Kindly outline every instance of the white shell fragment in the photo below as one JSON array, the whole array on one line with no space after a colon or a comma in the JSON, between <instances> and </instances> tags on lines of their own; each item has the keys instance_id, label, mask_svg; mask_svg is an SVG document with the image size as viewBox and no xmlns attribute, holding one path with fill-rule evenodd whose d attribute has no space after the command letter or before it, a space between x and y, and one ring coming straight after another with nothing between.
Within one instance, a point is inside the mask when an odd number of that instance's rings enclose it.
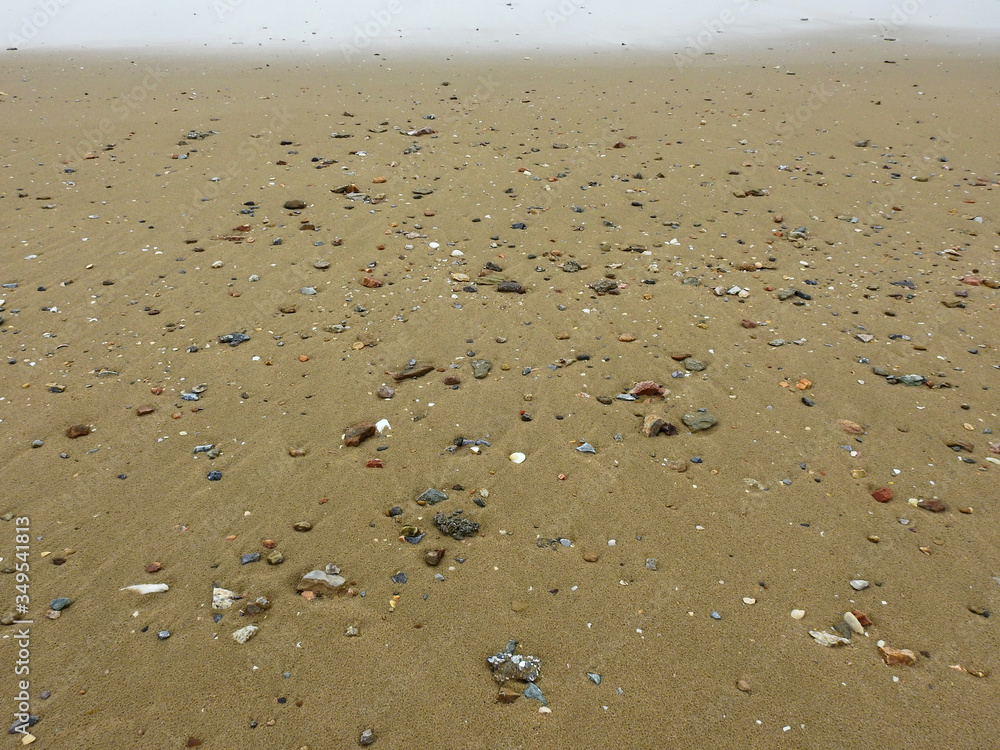
<instances>
[{"instance_id":1,"label":"white shell fragment","mask_svg":"<svg viewBox=\"0 0 1000 750\"><path fill-rule=\"evenodd\" d=\"M850 644L850 640L835 634L819 631L810 630L809 634L821 645L829 647L833 647L841 645Z\"/></svg>"},{"instance_id":2,"label":"white shell fragment","mask_svg":"<svg viewBox=\"0 0 1000 750\"><path fill-rule=\"evenodd\" d=\"M869 581L861 579L856 579L849 582L851 587L856 590L859 591L866 589L870 586Z\"/></svg>"},{"instance_id":3,"label":"white shell fragment","mask_svg":"<svg viewBox=\"0 0 1000 750\"><path fill-rule=\"evenodd\" d=\"M853 632L861 635L865 635L865 630L856 616L851 612L849 611L844 613L843 617L844 621L850 628Z\"/></svg>"},{"instance_id":4,"label":"white shell fragment","mask_svg":"<svg viewBox=\"0 0 1000 750\"><path fill-rule=\"evenodd\" d=\"M376 429L380 435L384 430L389 429L391 430L391 426L388 420L384 418L375 423Z\"/></svg>"},{"instance_id":5,"label":"white shell fragment","mask_svg":"<svg viewBox=\"0 0 1000 750\"><path fill-rule=\"evenodd\" d=\"M237 630L232 634L232 638L238 643L245 643L253 637L258 632L259 627L255 625L248 625Z\"/></svg>"},{"instance_id":6,"label":"white shell fragment","mask_svg":"<svg viewBox=\"0 0 1000 750\"><path fill-rule=\"evenodd\" d=\"M212 607L219 610L230 608L237 599L241 598L235 592L219 587L213 587L212 598Z\"/></svg>"},{"instance_id":7,"label":"white shell fragment","mask_svg":"<svg viewBox=\"0 0 1000 750\"><path fill-rule=\"evenodd\" d=\"M806 613L804 609L793 609L790 614L791 617L796 620L800 620L803 619Z\"/></svg>"},{"instance_id":8,"label":"white shell fragment","mask_svg":"<svg viewBox=\"0 0 1000 750\"><path fill-rule=\"evenodd\" d=\"M169 590L169 586L164 583L151 583L149 584L139 584L127 586L118 590L123 591L131 591L140 594L161 593Z\"/></svg>"},{"instance_id":9,"label":"white shell fragment","mask_svg":"<svg viewBox=\"0 0 1000 750\"><path fill-rule=\"evenodd\" d=\"M517 464L523 463L526 457L524 453L519 452L515 452L509 455L509 460L514 463Z\"/></svg>"}]
</instances>

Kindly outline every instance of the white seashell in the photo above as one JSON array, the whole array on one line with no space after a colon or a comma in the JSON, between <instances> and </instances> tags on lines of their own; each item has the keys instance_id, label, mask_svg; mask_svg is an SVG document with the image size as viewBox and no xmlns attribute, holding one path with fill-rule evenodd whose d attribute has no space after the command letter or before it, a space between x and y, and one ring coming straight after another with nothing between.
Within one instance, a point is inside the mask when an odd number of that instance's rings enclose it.
<instances>
[{"instance_id":1,"label":"white seashell","mask_svg":"<svg viewBox=\"0 0 1000 750\"><path fill-rule=\"evenodd\" d=\"M800 620L803 619L806 613L805 610L799 609L793 609L790 614L791 617L796 620Z\"/></svg>"},{"instance_id":2,"label":"white seashell","mask_svg":"<svg viewBox=\"0 0 1000 750\"><path fill-rule=\"evenodd\" d=\"M239 643L245 643L255 635L258 631L260 627L253 625L248 625L237 630L232 634L232 638Z\"/></svg>"},{"instance_id":3,"label":"white seashell","mask_svg":"<svg viewBox=\"0 0 1000 750\"><path fill-rule=\"evenodd\" d=\"M145 594L165 592L169 590L169 586L163 583L139 584L127 586L118 590L123 591L132 591L139 594Z\"/></svg>"},{"instance_id":4,"label":"white seashell","mask_svg":"<svg viewBox=\"0 0 1000 750\"><path fill-rule=\"evenodd\" d=\"M844 613L843 618L853 632L858 634L865 635L865 630L859 620L852 612L849 611Z\"/></svg>"},{"instance_id":5,"label":"white seashell","mask_svg":"<svg viewBox=\"0 0 1000 750\"><path fill-rule=\"evenodd\" d=\"M824 646L831 647L847 644L850 644L850 640L834 634L820 631L814 631L812 630L808 632L818 643Z\"/></svg>"},{"instance_id":6,"label":"white seashell","mask_svg":"<svg viewBox=\"0 0 1000 750\"><path fill-rule=\"evenodd\" d=\"M509 455L509 460L514 463L518 464L522 463L526 457L524 453L519 452L515 452Z\"/></svg>"}]
</instances>

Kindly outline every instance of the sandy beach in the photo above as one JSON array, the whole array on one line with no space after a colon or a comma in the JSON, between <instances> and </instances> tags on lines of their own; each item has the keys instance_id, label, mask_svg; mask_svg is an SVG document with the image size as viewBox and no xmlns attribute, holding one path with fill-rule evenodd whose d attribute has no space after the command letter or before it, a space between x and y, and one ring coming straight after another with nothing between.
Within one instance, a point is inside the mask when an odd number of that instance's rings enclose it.
<instances>
[{"instance_id":1,"label":"sandy beach","mask_svg":"<svg viewBox=\"0 0 1000 750\"><path fill-rule=\"evenodd\" d=\"M1000 419L998 415L997 48L987 43L939 45L833 38L761 45L730 54L624 52L480 55L238 53L222 55L18 50L0 57L0 114L7 151L0 163L0 478L0 551L6 620L32 620L0 628L8 708L29 703L34 748L351 748L371 729L375 748L773 748L991 747L997 743ZM499 684L487 661L512 640L541 663L538 701L518 678ZM300 593L303 574L337 565L343 586ZM460 510L479 530L454 540L433 521ZM388 422L357 446L344 445L350 427ZM241 596L226 609L213 608L213 586ZM448 495L433 506L416 501L430 487ZM30 650L30 675L14 673L22 649ZM123 587L165 583L169 590L144 594ZM259 628L242 644L232 635L250 624ZM846 640L822 646L809 631Z\"/></svg>"}]
</instances>

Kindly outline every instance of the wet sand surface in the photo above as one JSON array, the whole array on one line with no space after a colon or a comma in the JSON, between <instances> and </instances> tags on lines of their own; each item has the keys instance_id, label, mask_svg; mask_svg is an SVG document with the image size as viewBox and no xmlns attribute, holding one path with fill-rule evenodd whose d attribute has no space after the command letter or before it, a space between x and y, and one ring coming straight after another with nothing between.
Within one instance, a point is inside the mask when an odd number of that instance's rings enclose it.
<instances>
[{"instance_id":1,"label":"wet sand surface","mask_svg":"<svg viewBox=\"0 0 1000 750\"><path fill-rule=\"evenodd\" d=\"M31 709L37 747L351 748L368 727L383 748L712 747L987 747L997 742L998 597L997 418L997 59L977 47L934 49L830 42L828 49L747 51L738 56L443 59L208 58L8 53L2 60L1 277L0 456L4 609L14 611L16 517L30 517ZM528 696L503 704L486 659L513 639L543 663L538 683L551 712ZM306 599L295 588L304 573L336 564L352 591ZM814 641L852 609L866 613L872 625L835 648ZM461 509L480 531L458 541L439 532L432 518ZM384 418L390 425L355 447L343 445L345 429ZM887 666L877 644L913 651L915 665ZM649 379L669 390L664 397L616 398ZM212 609L213 584L244 597L227 610ZM678 434L643 435L647 415L674 424ZM392 380L412 360L435 368L421 377ZM272 554L269 539L285 561L240 563L244 553ZM16 626L7 626L2 654L14 665ZM166 582L169 591L140 595L121 587ZM428 487L449 495L433 507L415 502ZM718 424L693 432L684 421L708 413ZM55 597L73 599L56 620L45 615ZM251 623L260 629L243 645L231 633ZM416 545L401 539L405 525L427 533ZM218 341L233 331L251 337L236 347ZM482 358L492 369L476 379L470 362ZM486 443L449 451L457 436ZM423 560L435 548L446 552L436 568ZM197 402L180 397L205 383ZM261 596L271 608L245 612Z\"/></svg>"}]
</instances>

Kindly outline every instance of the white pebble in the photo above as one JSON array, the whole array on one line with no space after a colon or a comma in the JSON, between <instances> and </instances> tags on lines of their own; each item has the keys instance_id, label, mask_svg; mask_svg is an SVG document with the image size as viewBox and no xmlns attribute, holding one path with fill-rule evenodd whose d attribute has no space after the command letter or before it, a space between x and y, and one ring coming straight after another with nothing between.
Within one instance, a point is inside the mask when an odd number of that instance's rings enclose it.
<instances>
[{"instance_id":1,"label":"white pebble","mask_svg":"<svg viewBox=\"0 0 1000 750\"><path fill-rule=\"evenodd\" d=\"M790 614L791 617L796 620L802 620L806 614L805 610L801 609L793 609Z\"/></svg>"},{"instance_id":2,"label":"white pebble","mask_svg":"<svg viewBox=\"0 0 1000 750\"><path fill-rule=\"evenodd\" d=\"M232 634L232 638L239 643L245 643L253 637L258 631L260 627L253 625L248 625L237 630Z\"/></svg>"},{"instance_id":3,"label":"white pebble","mask_svg":"<svg viewBox=\"0 0 1000 750\"><path fill-rule=\"evenodd\" d=\"M164 583L151 583L149 584L139 584L127 586L118 590L123 591L131 591L140 594L161 593L169 590L169 586Z\"/></svg>"}]
</instances>

